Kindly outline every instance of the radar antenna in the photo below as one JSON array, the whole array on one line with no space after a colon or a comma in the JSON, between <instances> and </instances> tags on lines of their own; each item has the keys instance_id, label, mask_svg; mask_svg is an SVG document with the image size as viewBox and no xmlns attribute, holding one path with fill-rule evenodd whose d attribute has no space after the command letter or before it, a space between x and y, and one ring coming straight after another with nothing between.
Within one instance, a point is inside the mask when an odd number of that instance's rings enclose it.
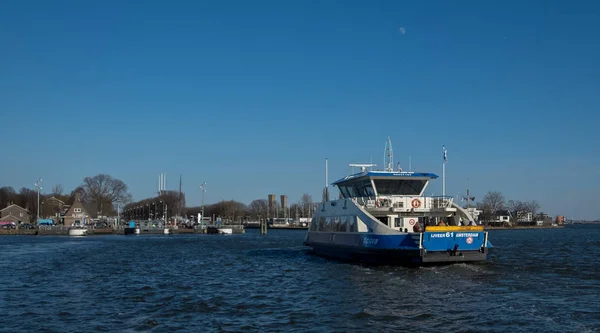
<instances>
[{"instance_id":1,"label":"radar antenna","mask_svg":"<svg viewBox=\"0 0 600 333\"><path fill-rule=\"evenodd\" d=\"M393 159L393 151L392 146L391 139L389 136L386 142L384 153L384 167L387 169L384 171L393 171L393 164L394 166Z\"/></svg>"},{"instance_id":2,"label":"radar antenna","mask_svg":"<svg viewBox=\"0 0 600 333\"><path fill-rule=\"evenodd\" d=\"M363 173L367 171L367 168L371 167L371 168L376 166L376 164L349 164L350 168L359 167Z\"/></svg>"},{"instance_id":3,"label":"radar antenna","mask_svg":"<svg viewBox=\"0 0 600 333\"><path fill-rule=\"evenodd\" d=\"M473 202L475 201L475 197L470 195L470 190L471 189L467 188L466 196L464 196L463 195L462 200L466 200L466 208L470 208L469 201Z\"/></svg>"}]
</instances>

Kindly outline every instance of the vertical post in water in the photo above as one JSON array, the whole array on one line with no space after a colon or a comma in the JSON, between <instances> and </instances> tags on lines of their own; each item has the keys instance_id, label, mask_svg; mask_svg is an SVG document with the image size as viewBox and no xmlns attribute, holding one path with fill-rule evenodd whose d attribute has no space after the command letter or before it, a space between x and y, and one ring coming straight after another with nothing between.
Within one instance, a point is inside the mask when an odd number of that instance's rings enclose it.
<instances>
[{"instance_id":1,"label":"vertical post in water","mask_svg":"<svg viewBox=\"0 0 600 333\"><path fill-rule=\"evenodd\" d=\"M261 219L260 222L260 233L264 235L267 234L267 220L265 219Z\"/></svg>"}]
</instances>

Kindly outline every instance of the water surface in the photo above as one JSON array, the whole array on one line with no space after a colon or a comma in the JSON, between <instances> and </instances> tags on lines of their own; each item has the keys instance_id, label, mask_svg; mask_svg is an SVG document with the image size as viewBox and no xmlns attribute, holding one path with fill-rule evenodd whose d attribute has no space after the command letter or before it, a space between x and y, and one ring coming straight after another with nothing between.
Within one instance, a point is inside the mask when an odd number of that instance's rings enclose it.
<instances>
[{"instance_id":1,"label":"water surface","mask_svg":"<svg viewBox=\"0 0 600 333\"><path fill-rule=\"evenodd\" d=\"M248 230L245 235L96 236L79 238L40 236L16 236L0 238L0 331L5 332L274 332L397 332L401 331L436 332L600 332L600 226L573 226L562 229L492 231L489 238L495 247L490 263L464 264L426 268L376 267L338 262L311 255L302 244L305 231L289 230L270 230L267 236L259 235L256 230Z\"/></svg>"}]
</instances>

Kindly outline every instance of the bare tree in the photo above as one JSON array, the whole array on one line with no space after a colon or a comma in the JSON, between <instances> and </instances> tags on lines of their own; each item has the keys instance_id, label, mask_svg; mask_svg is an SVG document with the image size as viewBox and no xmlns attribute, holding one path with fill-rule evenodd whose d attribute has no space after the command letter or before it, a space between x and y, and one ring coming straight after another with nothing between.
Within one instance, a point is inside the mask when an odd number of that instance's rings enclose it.
<instances>
[{"instance_id":1,"label":"bare tree","mask_svg":"<svg viewBox=\"0 0 600 333\"><path fill-rule=\"evenodd\" d=\"M258 200L253 200L248 206L248 210L250 214L253 218L258 218L258 216L262 216L262 218L266 218L267 217L268 209L269 209L268 204L268 200L264 199L256 199Z\"/></svg>"},{"instance_id":2,"label":"bare tree","mask_svg":"<svg viewBox=\"0 0 600 333\"><path fill-rule=\"evenodd\" d=\"M329 191L328 187L324 187L322 193L322 202L326 202L329 201Z\"/></svg>"},{"instance_id":3,"label":"bare tree","mask_svg":"<svg viewBox=\"0 0 600 333\"><path fill-rule=\"evenodd\" d=\"M311 211L313 204L312 196L306 193L304 193L301 197L299 204L302 210L302 213L303 217L309 217L310 214L311 216Z\"/></svg>"},{"instance_id":4,"label":"bare tree","mask_svg":"<svg viewBox=\"0 0 600 333\"><path fill-rule=\"evenodd\" d=\"M512 218L514 221L512 222L516 222L520 216L521 213L526 210L526 205L524 202L516 200L509 200L506 206L506 208L510 211Z\"/></svg>"},{"instance_id":5,"label":"bare tree","mask_svg":"<svg viewBox=\"0 0 600 333\"><path fill-rule=\"evenodd\" d=\"M532 216L535 216L537 212L541 207L539 203L537 201L533 200L532 201L526 202L524 202L524 209L532 214Z\"/></svg>"},{"instance_id":6,"label":"bare tree","mask_svg":"<svg viewBox=\"0 0 600 333\"><path fill-rule=\"evenodd\" d=\"M84 188L81 186L79 186L76 188L71 192L67 201L68 204L72 204L75 200L75 199L78 193L79 195L79 199L82 203L86 203L90 201L90 199Z\"/></svg>"},{"instance_id":7,"label":"bare tree","mask_svg":"<svg viewBox=\"0 0 600 333\"><path fill-rule=\"evenodd\" d=\"M57 184L52 189L52 194L57 195L62 195L64 190L62 186L63 185Z\"/></svg>"},{"instance_id":8,"label":"bare tree","mask_svg":"<svg viewBox=\"0 0 600 333\"><path fill-rule=\"evenodd\" d=\"M35 219L37 215L38 202L37 195L37 191L23 187L19 192L18 196L18 200L17 204L25 209L29 210L30 214L31 222ZM40 198L40 200L43 200L43 194Z\"/></svg>"},{"instance_id":9,"label":"bare tree","mask_svg":"<svg viewBox=\"0 0 600 333\"><path fill-rule=\"evenodd\" d=\"M85 177L83 183L83 189L89 197L90 201L95 204L98 212L112 212L113 208L112 206L118 202L123 203L127 203L131 201L131 196L128 192L127 185L121 180L112 178L110 175L100 174L93 177ZM105 207L106 204L110 207Z\"/></svg>"},{"instance_id":10,"label":"bare tree","mask_svg":"<svg viewBox=\"0 0 600 333\"><path fill-rule=\"evenodd\" d=\"M497 211L503 209L505 206L505 199L502 193L497 191L487 192L482 201L485 209L487 211L495 218Z\"/></svg>"},{"instance_id":11,"label":"bare tree","mask_svg":"<svg viewBox=\"0 0 600 333\"><path fill-rule=\"evenodd\" d=\"M290 205L289 212L290 212L290 216L294 216L295 219L297 219L301 217L301 213L302 209L299 204L293 203L295 204Z\"/></svg>"},{"instance_id":12,"label":"bare tree","mask_svg":"<svg viewBox=\"0 0 600 333\"><path fill-rule=\"evenodd\" d=\"M1 187L0 190L0 209L2 209L13 203L17 200L17 194L13 187L7 186L9 187Z\"/></svg>"}]
</instances>

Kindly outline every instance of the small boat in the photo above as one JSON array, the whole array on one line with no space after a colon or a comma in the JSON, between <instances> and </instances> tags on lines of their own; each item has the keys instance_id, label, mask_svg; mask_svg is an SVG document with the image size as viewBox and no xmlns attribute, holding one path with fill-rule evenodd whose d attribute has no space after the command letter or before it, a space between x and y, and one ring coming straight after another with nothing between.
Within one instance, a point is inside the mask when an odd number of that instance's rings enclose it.
<instances>
[{"instance_id":1,"label":"small boat","mask_svg":"<svg viewBox=\"0 0 600 333\"><path fill-rule=\"evenodd\" d=\"M231 234L233 233L233 229L231 228L225 228L214 226L207 226L206 231L207 234Z\"/></svg>"},{"instance_id":2,"label":"small boat","mask_svg":"<svg viewBox=\"0 0 600 333\"><path fill-rule=\"evenodd\" d=\"M350 167L358 167L361 171L345 177L333 183L340 191L340 199L330 200L325 196L324 201L317 206L303 244L310 247L314 253L325 257L376 264L403 265L421 265L463 262L487 261L488 251L492 246L488 240L488 233L483 230L483 226L477 225L470 212L453 201L453 197L445 196L424 196L425 190L429 182L439 177L432 173L405 171L399 168L394 170L391 158L387 162L386 170L372 171L373 164L351 164ZM385 154L391 157L391 141L388 139L390 150Z\"/></svg>"},{"instance_id":3,"label":"small boat","mask_svg":"<svg viewBox=\"0 0 600 333\"><path fill-rule=\"evenodd\" d=\"M140 234L140 230L136 223L134 221L130 221L129 223L129 227L124 228L124 234L127 235L131 235L133 234L138 235Z\"/></svg>"},{"instance_id":4,"label":"small boat","mask_svg":"<svg viewBox=\"0 0 600 333\"><path fill-rule=\"evenodd\" d=\"M233 232L232 228L218 228L218 232L221 234L232 234Z\"/></svg>"},{"instance_id":5,"label":"small boat","mask_svg":"<svg viewBox=\"0 0 600 333\"><path fill-rule=\"evenodd\" d=\"M85 226L85 216L83 219L83 223L79 223L79 221L78 221L69 228L68 233L69 236L87 236L88 234L88 230Z\"/></svg>"},{"instance_id":6,"label":"small boat","mask_svg":"<svg viewBox=\"0 0 600 333\"><path fill-rule=\"evenodd\" d=\"M79 227L73 227L69 228L68 233L69 236L86 236L88 235L88 231L86 228L77 226Z\"/></svg>"}]
</instances>

